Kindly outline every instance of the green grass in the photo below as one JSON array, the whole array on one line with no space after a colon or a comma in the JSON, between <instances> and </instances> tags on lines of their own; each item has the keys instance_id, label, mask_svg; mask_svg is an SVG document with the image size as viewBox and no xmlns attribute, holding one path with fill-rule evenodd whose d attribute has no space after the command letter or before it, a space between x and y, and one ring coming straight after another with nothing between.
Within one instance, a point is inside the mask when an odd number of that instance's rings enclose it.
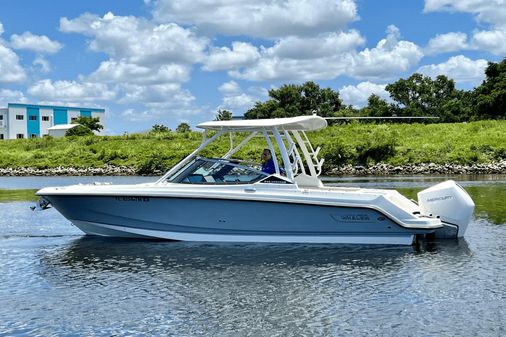
<instances>
[{"instance_id":1,"label":"green grass","mask_svg":"<svg viewBox=\"0 0 506 337\"><path fill-rule=\"evenodd\" d=\"M0 203L6 202L19 201L33 201L37 199L37 197L35 194L36 190L32 189L10 190L0 189Z\"/></svg>"},{"instance_id":2,"label":"green grass","mask_svg":"<svg viewBox=\"0 0 506 337\"><path fill-rule=\"evenodd\" d=\"M468 123L442 124L367 124L355 122L343 125L332 126L320 131L308 134L313 144L322 147L321 155L326 159L326 168L344 164L370 164L380 162L396 165L424 163L432 162L437 164L454 163L463 164L488 163L506 159L506 121L479 121ZM132 167L144 173L157 169L163 170L173 165L196 148L201 140L201 134L197 132L181 134L172 132L153 134L137 134L121 136L96 136L61 138L44 138L0 141L0 168L31 167L35 168L72 167L79 168L109 165ZM259 154L264 145L259 140L245 146L235 157L259 162ZM228 138L224 137L203 154L212 156L225 153L229 146ZM240 141L240 136L234 142Z\"/></svg>"},{"instance_id":3,"label":"green grass","mask_svg":"<svg viewBox=\"0 0 506 337\"><path fill-rule=\"evenodd\" d=\"M444 164L448 163L459 164L490 163L506 159L506 121L480 121L468 123L436 124L367 124L353 123L346 125L327 128L313 136L313 142L322 147L322 153L329 165L348 164L368 164L380 162L396 165L428 163Z\"/></svg>"}]
</instances>

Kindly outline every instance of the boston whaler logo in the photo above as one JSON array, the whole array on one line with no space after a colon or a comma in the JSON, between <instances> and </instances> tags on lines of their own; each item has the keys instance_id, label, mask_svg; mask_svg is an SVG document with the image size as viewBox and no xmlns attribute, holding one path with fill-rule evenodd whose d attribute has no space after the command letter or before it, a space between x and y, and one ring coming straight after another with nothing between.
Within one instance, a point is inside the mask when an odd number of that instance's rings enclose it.
<instances>
[{"instance_id":1,"label":"boston whaler logo","mask_svg":"<svg viewBox=\"0 0 506 337\"><path fill-rule=\"evenodd\" d=\"M339 222L366 222L370 221L370 218L368 214L350 214L342 215L334 214L330 216L335 220Z\"/></svg>"}]
</instances>

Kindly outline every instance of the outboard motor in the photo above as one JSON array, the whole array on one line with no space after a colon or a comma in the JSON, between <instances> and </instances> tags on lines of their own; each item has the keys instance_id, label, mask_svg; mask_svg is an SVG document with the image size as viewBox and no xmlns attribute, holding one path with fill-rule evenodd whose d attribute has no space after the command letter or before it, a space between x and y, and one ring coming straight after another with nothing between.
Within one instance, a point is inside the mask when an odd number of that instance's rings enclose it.
<instances>
[{"instance_id":1,"label":"outboard motor","mask_svg":"<svg viewBox=\"0 0 506 337\"><path fill-rule=\"evenodd\" d=\"M418 202L420 209L420 214L428 216L438 216L444 224L444 228L435 232L436 238L450 238L463 237L468 225L471 220L475 205L468 193L459 185L454 180L448 180L421 191L418 194Z\"/></svg>"}]
</instances>

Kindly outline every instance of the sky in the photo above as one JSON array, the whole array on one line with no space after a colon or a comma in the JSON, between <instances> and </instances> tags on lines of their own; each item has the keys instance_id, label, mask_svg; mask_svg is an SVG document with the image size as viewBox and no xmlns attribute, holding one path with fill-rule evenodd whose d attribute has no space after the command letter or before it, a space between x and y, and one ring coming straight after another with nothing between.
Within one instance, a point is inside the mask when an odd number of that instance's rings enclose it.
<instances>
[{"instance_id":1,"label":"sky","mask_svg":"<svg viewBox=\"0 0 506 337\"><path fill-rule=\"evenodd\" d=\"M0 2L0 108L10 103L23 103L106 108L105 126L107 135L147 131L155 124L162 124L174 129L180 122L187 122L194 128L197 123L214 119L218 109L227 109L240 116L257 102L268 100L268 90L287 84L314 81L321 86L338 90L343 103L361 107L367 104L367 98L374 93L387 100L385 85L418 72L433 77L443 74L455 80L458 88L469 90L482 83L487 62L499 62L506 56L506 0L218 0L74 0L18 0Z\"/></svg>"}]
</instances>

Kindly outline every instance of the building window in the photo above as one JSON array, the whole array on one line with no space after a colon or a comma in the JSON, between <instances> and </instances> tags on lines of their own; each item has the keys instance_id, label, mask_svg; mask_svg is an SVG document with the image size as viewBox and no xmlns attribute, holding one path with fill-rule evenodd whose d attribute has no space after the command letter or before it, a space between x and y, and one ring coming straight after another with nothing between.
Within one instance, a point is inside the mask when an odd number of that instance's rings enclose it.
<instances>
[{"instance_id":1,"label":"building window","mask_svg":"<svg viewBox=\"0 0 506 337\"><path fill-rule=\"evenodd\" d=\"M3 120L3 115L0 115L0 120Z\"/></svg>"},{"instance_id":2,"label":"building window","mask_svg":"<svg viewBox=\"0 0 506 337\"><path fill-rule=\"evenodd\" d=\"M16 134L16 138L19 139L20 139L24 138L24 134Z\"/></svg>"},{"instance_id":3,"label":"building window","mask_svg":"<svg viewBox=\"0 0 506 337\"><path fill-rule=\"evenodd\" d=\"M42 121L49 121L49 116L42 116Z\"/></svg>"},{"instance_id":4,"label":"building window","mask_svg":"<svg viewBox=\"0 0 506 337\"><path fill-rule=\"evenodd\" d=\"M3 140L4 138L4 134L0 134L0 140Z\"/></svg>"},{"instance_id":5,"label":"building window","mask_svg":"<svg viewBox=\"0 0 506 337\"><path fill-rule=\"evenodd\" d=\"M37 119L37 116L35 115L30 115L29 118L29 120L34 121L38 120Z\"/></svg>"},{"instance_id":6,"label":"building window","mask_svg":"<svg viewBox=\"0 0 506 337\"><path fill-rule=\"evenodd\" d=\"M30 137L33 138L37 138L37 134L31 134Z\"/></svg>"},{"instance_id":7,"label":"building window","mask_svg":"<svg viewBox=\"0 0 506 337\"><path fill-rule=\"evenodd\" d=\"M22 115L16 115L16 120L24 120L24 116Z\"/></svg>"}]
</instances>

